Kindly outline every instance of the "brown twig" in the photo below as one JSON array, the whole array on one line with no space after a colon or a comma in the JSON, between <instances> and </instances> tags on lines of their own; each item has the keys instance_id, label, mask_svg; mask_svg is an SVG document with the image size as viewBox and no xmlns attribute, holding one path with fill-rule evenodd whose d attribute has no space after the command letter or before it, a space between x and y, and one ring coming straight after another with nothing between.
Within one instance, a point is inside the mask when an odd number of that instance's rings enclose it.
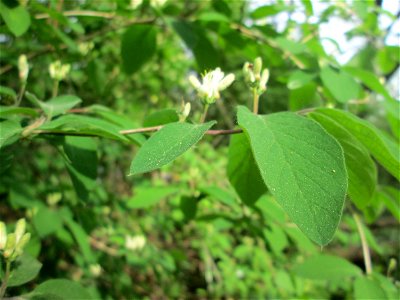
<instances>
[{"instance_id":1,"label":"brown twig","mask_svg":"<svg viewBox=\"0 0 400 300\"><path fill-rule=\"evenodd\" d=\"M150 127L131 129L125 130L121 130L119 133L124 135L131 134L148 132L152 132L160 130L160 129L164 127L161 124L160 126L156 126ZM217 135L226 135L242 133L242 129L230 129L226 130L209 130L204 134L216 136Z\"/></svg>"},{"instance_id":2,"label":"brown twig","mask_svg":"<svg viewBox=\"0 0 400 300\"><path fill-rule=\"evenodd\" d=\"M116 16L114 12L104 12L85 10L72 10L70 11L66 11L62 13L63 15L67 17L72 16L80 16L97 17L110 19ZM35 15L35 19L39 20L42 19L47 19L52 17L48 14L46 13L43 13Z\"/></svg>"}]
</instances>

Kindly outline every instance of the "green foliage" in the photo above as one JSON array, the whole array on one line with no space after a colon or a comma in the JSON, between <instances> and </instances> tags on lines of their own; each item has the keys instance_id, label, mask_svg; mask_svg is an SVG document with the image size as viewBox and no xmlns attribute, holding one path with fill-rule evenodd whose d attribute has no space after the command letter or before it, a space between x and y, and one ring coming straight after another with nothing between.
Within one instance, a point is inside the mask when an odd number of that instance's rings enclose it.
<instances>
[{"instance_id":1,"label":"green foliage","mask_svg":"<svg viewBox=\"0 0 400 300\"><path fill-rule=\"evenodd\" d=\"M150 138L137 154L131 165L130 171L130 175L133 175L148 172L159 168L171 162L193 146L201 139L207 130L213 126L216 122L209 122L201 125L195 125L187 123L174 123L166 125Z\"/></svg>"},{"instance_id":2,"label":"green foliage","mask_svg":"<svg viewBox=\"0 0 400 300\"><path fill-rule=\"evenodd\" d=\"M400 149L399 145L400 103L398 98L399 46L390 44L399 13L385 10L387 0L381 1L271 1L263 4L247 1L174 1L170 0L50 1L0 0L0 216L0 298L47 299L353 299L397 299L399 294ZM346 21L348 46L324 33L326 27L341 31L336 22ZM354 48L355 38L366 43Z\"/></svg>"},{"instance_id":3,"label":"green foliage","mask_svg":"<svg viewBox=\"0 0 400 300\"><path fill-rule=\"evenodd\" d=\"M313 122L292 113L279 113L266 116L254 116L244 107L238 107L238 123L245 130L250 142L252 151L262 177L268 188L298 226L313 240L321 245L327 244L332 238L339 223L347 189L347 175L344 164L343 152L338 142L329 135Z\"/></svg>"}]
</instances>

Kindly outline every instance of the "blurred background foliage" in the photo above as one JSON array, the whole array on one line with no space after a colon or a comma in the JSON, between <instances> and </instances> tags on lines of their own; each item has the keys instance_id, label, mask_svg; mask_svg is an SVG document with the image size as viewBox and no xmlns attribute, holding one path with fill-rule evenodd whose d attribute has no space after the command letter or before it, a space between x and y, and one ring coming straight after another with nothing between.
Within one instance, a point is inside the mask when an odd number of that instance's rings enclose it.
<instances>
[{"instance_id":1,"label":"blurred background foliage","mask_svg":"<svg viewBox=\"0 0 400 300\"><path fill-rule=\"evenodd\" d=\"M375 194L361 212L374 270L373 279L359 276L364 268L363 253L356 225L351 215L354 209L347 203L340 227L333 241L324 250L311 243L289 219L268 192L252 208L242 203L226 177L229 136L208 138L171 165L141 177L127 177L130 161L147 135L139 135L128 142L80 137L25 138L1 150L0 207L1 219L12 225L19 217L26 217L32 237L26 251L43 263L39 276L30 284L8 289L10 296L31 291L38 283L51 278L68 278L85 286L93 297L106 299L161 298L291 298L362 299L367 285L375 287L374 293L389 299L398 296L399 269L395 266L399 259L399 186L394 177L380 168ZM234 72L237 80L209 112L209 118L218 120L217 128L233 128L235 124L235 107L239 104L248 105L251 98L240 71L244 62L260 56L271 73L267 93L260 98L260 113L306 110L318 106L342 108L365 118L387 133L398 137L399 116L398 87L386 88L391 80L398 83L399 45L388 45L387 38L398 21L399 12L383 10L381 1L323 1L322 5L313 1L204 1L174 0L21 1L1 0L0 46L1 106L13 105L21 88L17 67L19 55L28 56L29 74L25 90L44 101L55 96L54 81L48 73L49 65L58 60L70 66L70 71L59 83L57 94L77 95L82 100L80 112L119 122L128 128L157 125L176 119L182 100L192 103L191 121L198 122L202 108L187 80L188 75L219 67L225 72ZM349 21L353 27L346 32L346 40L362 38L364 42L345 63L337 61L343 47L337 41L321 36L320 28L335 19ZM76 145L86 150L84 157L73 156ZM33 106L28 98L23 96L21 106ZM379 20L384 16L390 24L383 29ZM337 50L327 51L326 40ZM73 175L76 168L86 176ZM20 122L29 123L28 116Z\"/></svg>"}]
</instances>

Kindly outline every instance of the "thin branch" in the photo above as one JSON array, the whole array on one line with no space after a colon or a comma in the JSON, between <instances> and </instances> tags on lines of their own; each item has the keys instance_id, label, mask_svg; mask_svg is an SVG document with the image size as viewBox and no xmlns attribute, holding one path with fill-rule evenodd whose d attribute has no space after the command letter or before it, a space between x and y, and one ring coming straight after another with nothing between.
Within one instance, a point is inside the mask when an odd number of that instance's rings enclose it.
<instances>
[{"instance_id":1,"label":"thin branch","mask_svg":"<svg viewBox=\"0 0 400 300\"><path fill-rule=\"evenodd\" d=\"M360 237L361 241L363 254L365 267L366 273L368 275L372 274L372 265L370 252L368 246L368 245L363 227L363 226L359 217L354 211L353 213L353 217L355 221Z\"/></svg>"},{"instance_id":2,"label":"thin branch","mask_svg":"<svg viewBox=\"0 0 400 300\"><path fill-rule=\"evenodd\" d=\"M110 19L114 17L115 17L115 13L94 11L86 10L73 10L69 11L66 11L62 13L63 15L67 17L72 16L80 16L97 17ZM47 19L52 17L50 15L46 13L41 13L43 14L39 14L35 15L35 19L39 20L40 19Z\"/></svg>"},{"instance_id":3,"label":"thin branch","mask_svg":"<svg viewBox=\"0 0 400 300\"><path fill-rule=\"evenodd\" d=\"M161 125L160 126L148 127L132 129L124 130L122 130L118 133L125 135L131 134L148 132L152 132L160 130L160 129L164 127ZM226 130L209 130L204 134L216 136L217 135L226 135L242 133L242 129L230 129Z\"/></svg>"}]
</instances>

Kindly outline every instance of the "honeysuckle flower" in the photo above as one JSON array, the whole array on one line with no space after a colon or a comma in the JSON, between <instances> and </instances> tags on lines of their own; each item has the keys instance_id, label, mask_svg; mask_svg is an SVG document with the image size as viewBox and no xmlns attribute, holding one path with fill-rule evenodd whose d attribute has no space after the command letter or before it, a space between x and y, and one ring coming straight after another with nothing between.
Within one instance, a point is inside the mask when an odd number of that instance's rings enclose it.
<instances>
[{"instance_id":1,"label":"honeysuckle flower","mask_svg":"<svg viewBox=\"0 0 400 300\"><path fill-rule=\"evenodd\" d=\"M20 55L18 59L18 63L19 77L22 82L26 82L28 77L29 71L29 66L26 55Z\"/></svg>"},{"instance_id":2,"label":"honeysuckle flower","mask_svg":"<svg viewBox=\"0 0 400 300\"><path fill-rule=\"evenodd\" d=\"M26 223L25 219L21 219L17 221L15 231L7 235L5 225L3 222L0 222L0 250L4 250L3 253L3 257L10 261L14 260L23 253L23 249L29 241L31 236L30 233L26 233Z\"/></svg>"},{"instance_id":3,"label":"honeysuckle flower","mask_svg":"<svg viewBox=\"0 0 400 300\"><path fill-rule=\"evenodd\" d=\"M226 76L224 74L219 67L214 70L206 73L202 77L202 83L193 75L189 75L189 81L196 90L199 96L205 103L209 104L213 103L221 97L219 92L225 89L232 84L235 79L235 75L231 73Z\"/></svg>"},{"instance_id":4,"label":"honeysuckle flower","mask_svg":"<svg viewBox=\"0 0 400 300\"><path fill-rule=\"evenodd\" d=\"M50 77L58 81L64 80L66 76L69 72L71 67L70 64L62 64L61 61L58 60L50 64L49 69Z\"/></svg>"},{"instance_id":5,"label":"honeysuckle flower","mask_svg":"<svg viewBox=\"0 0 400 300\"><path fill-rule=\"evenodd\" d=\"M269 77L269 71L267 68L262 71L262 59L258 56L254 61L254 63L252 64L248 62L245 63L243 67L243 71L245 80L248 85L249 85L251 89L255 89L258 94L261 94L266 91L267 88L266 85L268 81Z\"/></svg>"},{"instance_id":6,"label":"honeysuckle flower","mask_svg":"<svg viewBox=\"0 0 400 300\"><path fill-rule=\"evenodd\" d=\"M141 235L135 236L131 236L127 235L125 241L125 247L130 250L139 250L143 248L146 242L146 241L145 237Z\"/></svg>"}]
</instances>

